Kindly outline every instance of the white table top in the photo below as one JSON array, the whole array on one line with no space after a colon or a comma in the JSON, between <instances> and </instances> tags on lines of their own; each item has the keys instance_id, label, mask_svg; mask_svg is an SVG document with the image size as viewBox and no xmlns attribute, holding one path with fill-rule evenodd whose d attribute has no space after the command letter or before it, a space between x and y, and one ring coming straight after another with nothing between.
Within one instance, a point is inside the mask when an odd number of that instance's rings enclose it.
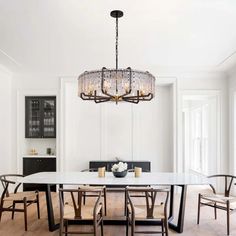
<instances>
[{"instance_id":1,"label":"white table top","mask_svg":"<svg viewBox=\"0 0 236 236\"><path fill-rule=\"evenodd\" d=\"M141 177L134 178L134 173L128 173L126 177L122 178L115 178L111 172L106 172L106 177L98 177L98 172L41 172L34 174L30 175L18 180L19 182L23 183L46 184L52 184L75 185L81 184L106 185L166 185L202 185L209 184L209 179L200 175L183 173L183 174L176 173L158 172L142 173Z\"/></svg>"}]
</instances>

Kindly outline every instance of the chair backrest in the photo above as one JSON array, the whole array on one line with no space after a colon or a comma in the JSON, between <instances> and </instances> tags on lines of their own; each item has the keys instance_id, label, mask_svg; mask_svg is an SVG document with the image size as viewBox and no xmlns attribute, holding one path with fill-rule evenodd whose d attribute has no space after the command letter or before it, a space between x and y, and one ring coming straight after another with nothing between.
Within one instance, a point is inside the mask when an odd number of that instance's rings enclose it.
<instances>
[{"instance_id":1,"label":"chair backrest","mask_svg":"<svg viewBox=\"0 0 236 236\"><path fill-rule=\"evenodd\" d=\"M0 178L1 183L3 187L3 190L1 198L2 200L5 196L8 197L9 195L9 187L10 185L14 186L14 193L16 193L21 184L22 183L17 183L16 180L17 178L21 177L21 178L25 176L18 174L7 174L5 175L1 175Z\"/></svg>"},{"instance_id":2,"label":"chair backrest","mask_svg":"<svg viewBox=\"0 0 236 236\"><path fill-rule=\"evenodd\" d=\"M224 179L224 195L225 197L229 197L231 189L234 179L236 179L236 176L230 175L219 174L217 175L212 175L207 177L210 178L220 178ZM213 185L211 184L210 183L211 188L212 188L214 193L216 193L216 191Z\"/></svg>"},{"instance_id":3,"label":"chair backrest","mask_svg":"<svg viewBox=\"0 0 236 236\"><path fill-rule=\"evenodd\" d=\"M132 205L131 206L132 211L134 211L135 204L140 205L140 200L135 203L134 199L137 198L143 197L145 200L146 211L147 215L146 217L149 218L154 218L154 215L155 205L160 205L164 204L164 211L166 212L169 195L169 189L161 189L150 187L126 187L128 204ZM157 197L158 192L160 195L164 193L165 194L164 199L164 201L160 201L161 197Z\"/></svg>"},{"instance_id":4,"label":"chair backrest","mask_svg":"<svg viewBox=\"0 0 236 236\"><path fill-rule=\"evenodd\" d=\"M80 219L81 217L82 204L83 206L82 197L88 192L93 192L98 195L94 205L94 210L99 204L103 204L102 203L101 199L102 189L98 187L84 186L83 186L76 189L59 189L59 194L60 208L60 212L61 218L64 214L64 205L67 204L68 204L68 202L64 203L64 195L65 193L69 193L70 199L67 200L71 200L74 210L75 217L76 219Z\"/></svg>"}]
</instances>

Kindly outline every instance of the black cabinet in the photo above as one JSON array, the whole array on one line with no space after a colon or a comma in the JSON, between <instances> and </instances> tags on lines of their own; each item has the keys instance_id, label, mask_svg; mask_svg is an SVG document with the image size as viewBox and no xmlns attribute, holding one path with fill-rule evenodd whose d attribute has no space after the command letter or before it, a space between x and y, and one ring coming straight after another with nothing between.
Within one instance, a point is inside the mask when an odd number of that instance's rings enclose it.
<instances>
[{"instance_id":1,"label":"black cabinet","mask_svg":"<svg viewBox=\"0 0 236 236\"><path fill-rule=\"evenodd\" d=\"M143 172L150 172L151 170L151 162L149 161L121 161L127 163L128 167L128 169L134 169L136 167L141 167ZM113 164L118 163L118 161L90 161L89 164L89 168L93 168L106 167L106 171L111 171L111 168Z\"/></svg>"},{"instance_id":2,"label":"black cabinet","mask_svg":"<svg viewBox=\"0 0 236 236\"><path fill-rule=\"evenodd\" d=\"M50 157L49 158L45 157L40 158L36 157L24 157L23 160L23 175L28 175L40 172L55 172L56 170L56 158ZM46 186L42 184L24 184L23 187L24 191L30 191L34 190L45 191ZM53 185L52 191L56 191L56 186L54 187Z\"/></svg>"},{"instance_id":3,"label":"black cabinet","mask_svg":"<svg viewBox=\"0 0 236 236\"><path fill-rule=\"evenodd\" d=\"M54 96L42 96L38 97L32 96L26 96L25 99L25 137L28 138L56 138L56 97Z\"/></svg>"}]
</instances>

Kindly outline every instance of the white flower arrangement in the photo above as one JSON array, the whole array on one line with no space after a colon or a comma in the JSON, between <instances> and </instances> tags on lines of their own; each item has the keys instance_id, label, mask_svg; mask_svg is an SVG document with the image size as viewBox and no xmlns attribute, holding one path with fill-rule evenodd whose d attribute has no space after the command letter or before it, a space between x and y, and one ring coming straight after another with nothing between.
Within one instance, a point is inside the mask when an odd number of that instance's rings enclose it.
<instances>
[{"instance_id":1,"label":"white flower arrangement","mask_svg":"<svg viewBox=\"0 0 236 236\"><path fill-rule=\"evenodd\" d=\"M127 163L119 162L118 164L114 164L111 169L113 173L114 172L122 172L126 170L127 170L127 166L128 168Z\"/></svg>"}]
</instances>

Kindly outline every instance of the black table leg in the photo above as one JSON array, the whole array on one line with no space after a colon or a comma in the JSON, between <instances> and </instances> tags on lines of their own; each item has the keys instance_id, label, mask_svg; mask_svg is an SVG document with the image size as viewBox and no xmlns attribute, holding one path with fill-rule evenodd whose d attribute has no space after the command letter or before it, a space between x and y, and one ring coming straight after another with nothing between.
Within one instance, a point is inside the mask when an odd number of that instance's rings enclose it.
<instances>
[{"instance_id":1,"label":"black table leg","mask_svg":"<svg viewBox=\"0 0 236 236\"><path fill-rule=\"evenodd\" d=\"M169 211L169 215L168 220L171 221L172 220L174 216L174 211L173 213L174 209L174 185L171 185L170 194L170 202Z\"/></svg>"},{"instance_id":2,"label":"black table leg","mask_svg":"<svg viewBox=\"0 0 236 236\"><path fill-rule=\"evenodd\" d=\"M170 203L169 220L168 218L169 223L169 227L175 231L179 233L182 233L183 231L184 223L185 209L186 201L187 185L179 185L177 186L181 187L181 193L179 209L177 225L171 222L173 220L174 216L173 210L174 208L174 187L172 184L170 194Z\"/></svg>"},{"instance_id":3,"label":"black table leg","mask_svg":"<svg viewBox=\"0 0 236 236\"><path fill-rule=\"evenodd\" d=\"M54 231L59 228L59 224L55 224L55 221L53 208L51 194L51 185L48 184L46 190L45 195L46 193L46 199L47 209L48 219L48 223L49 231Z\"/></svg>"}]
</instances>

